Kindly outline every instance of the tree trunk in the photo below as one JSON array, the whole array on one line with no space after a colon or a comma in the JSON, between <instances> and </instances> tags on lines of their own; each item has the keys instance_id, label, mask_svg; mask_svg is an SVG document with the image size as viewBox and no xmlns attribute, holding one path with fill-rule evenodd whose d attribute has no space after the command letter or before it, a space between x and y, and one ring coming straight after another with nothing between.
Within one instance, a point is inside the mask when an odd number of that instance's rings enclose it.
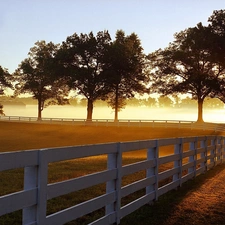
<instances>
[{"instance_id":1,"label":"tree trunk","mask_svg":"<svg viewBox=\"0 0 225 225\"><path fill-rule=\"evenodd\" d=\"M201 123L204 122L203 119L203 103L204 99L198 99L198 117L197 122Z\"/></svg>"},{"instance_id":2,"label":"tree trunk","mask_svg":"<svg viewBox=\"0 0 225 225\"><path fill-rule=\"evenodd\" d=\"M3 106L4 105L0 104L0 115L4 115L2 116L6 115L4 113Z\"/></svg>"},{"instance_id":3,"label":"tree trunk","mask_svg":"<svg viewBox=\"0 0 225 225\"><path fill-rule=\"evenodd\" d=\"M42 117L42 104L41 99L38 99L38 116L37 120L40 121L41 121Z\"/></svg>"},{"instance_id":4,"label":"tree trunk","mask_svg":"<svg viewBox=\"0 0 225 225\"><path fill-rule=\"evenodd\" d=\"M117 122L118 120L118 115L119 103L118 88L118 84L116 88L115 103L115 111L114 122Z\"/></svg>"},{"instance_id":5,"label":"tree trunk","mask_svg":"<svg viewBox=\"0 0 225 225\"><path fill-rule=\"evenodd\" d=\"M87 121L92 121L93 107L93 101L94 100L88 99L87 108Z\"/></svg>"}]
</instances>

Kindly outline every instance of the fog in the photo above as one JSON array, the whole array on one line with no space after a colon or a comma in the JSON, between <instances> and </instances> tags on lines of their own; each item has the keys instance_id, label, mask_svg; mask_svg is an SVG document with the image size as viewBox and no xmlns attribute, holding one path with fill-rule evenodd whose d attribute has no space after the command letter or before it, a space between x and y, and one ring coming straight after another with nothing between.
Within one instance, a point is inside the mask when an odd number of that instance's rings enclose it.
<instances>
[{"instance_id":1,"label":"fog","mask_svg":"<svg viewBox=\"0 0 225 225\"><path fill-rule=\"evenodd\" d=\"M178 120L195 121L197 118L197 109L191 109L193 108L185 109L179 109L171 108L167 109L163 108L136 107L135 107L128 106L119 113L119 119L152 120ZM86 107L76 107L66 105L68 106L50 106L46 108L42 111L42 117L53 118L63 118L86 119ZM4 113L8 116L18 116L33 117L37 117L37 105L28 105L25 107L15 107L4 106ZM225 109L220 109L216 110L205 109L203 112L203 118L205 122L221 122L225 123ZM108 107L94 107L93 114L93 119L114 119L114 113L112 109Z\"/></svg>"}]
</instances>

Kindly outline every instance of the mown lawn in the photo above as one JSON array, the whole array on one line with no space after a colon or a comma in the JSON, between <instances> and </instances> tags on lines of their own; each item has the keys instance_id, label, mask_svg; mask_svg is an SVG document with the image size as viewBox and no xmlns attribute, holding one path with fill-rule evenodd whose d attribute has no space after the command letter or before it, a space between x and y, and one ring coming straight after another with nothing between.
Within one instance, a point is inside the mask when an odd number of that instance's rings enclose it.
<instances>
[{"instance_id":1,"label":"mown lawn","mask_svg":"<svg viewBox=\"0 0 225 225\"><path fill-rule=\"evenodd\" d=\"M201 135L215 135L214 131L208 131L184 129L170 128L126 127L106 127L78 126L68 125L46 124L26 123L4 122L0 122L0 135L1 145L0 152L24 150L45 148L52 147L67 146L91 144L113 142L122 142L127 141L140 140L175 137L181 137Z\"/></svg>"},{"instance_id":2,"label":"mown lawn","mask_svg":"<svg viewBox=\"0 0 225 225\"><path fill-rule=\"evenodd\" d=\"M6 122L0 122L0 135L1 145L0 152L16 151L20 150L37 149L53 147L91 144L113 142L118 142L175 137L181 137L203 135L215 135L215 133L210 131L206 131L183 129L160 128L118 127L90 127L67 125L26 123ZM49 165L49 183L55 182L68 179L106 169L106 157L94 157L92 158L82 159L56 163ZM99 195L105 192L105 185L103 184L98 186L64 196L59 197L48 201L47 213L50 214ZM23 169L17 169L8 171L0 172L0 195L8 194L23 189ZM21 224L21 211L17 212L0 217L0 225L14 225ZM144 150L124 155L123 164L127 164L144 159L146 155ZM97 213L91 214L76 221L73 221L67 224L75 225L86 224L103 214L103 210L99 210ZM130 183L145 176L145 172L143 171L123 179L123 185ZM121 224L129 224L135 214L133 214L121 220ZM136 196L132 196L123 200L122 204L129 202L135 197L143 193L135 193ZM142 217L150 212L145 212L139 216ZM165 148L163 151L173 151L173 150Z\"/></svg>"}]
</instances>

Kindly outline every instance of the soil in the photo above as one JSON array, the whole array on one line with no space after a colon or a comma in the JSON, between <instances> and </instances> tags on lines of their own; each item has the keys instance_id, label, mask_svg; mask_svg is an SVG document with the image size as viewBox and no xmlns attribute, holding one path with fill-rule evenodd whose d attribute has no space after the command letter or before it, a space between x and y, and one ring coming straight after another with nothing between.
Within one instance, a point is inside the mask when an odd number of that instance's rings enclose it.
<instances>
[{"instance_id":1,"label":"soil","mask_svg":"<svg viewBox=\"0 0 225 225\"><path fill-rule=\"evenodd\" d=\"M221 166L223 167L215 172L214 176L206 178L201 186L198 187L194 190L190 190L182 200L182 201L177 204L174 209L171 215L165 221L162 225L225 225L225 166Z\"/></svg>"}]
</instances>

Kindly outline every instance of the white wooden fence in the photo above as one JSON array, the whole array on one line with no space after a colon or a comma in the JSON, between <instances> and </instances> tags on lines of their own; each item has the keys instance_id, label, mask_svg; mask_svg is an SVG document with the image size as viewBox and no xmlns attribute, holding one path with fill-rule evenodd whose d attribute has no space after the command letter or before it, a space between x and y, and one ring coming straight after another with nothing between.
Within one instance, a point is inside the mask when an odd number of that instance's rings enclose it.
<instances>
[{"instance_id":1,"label":"white wooden fence","mask_svg":"<svg viewBox=\"0 0 225 225\"><path fill-rule=\"evenodd\" d=\"M115 122L114 121L113 119L92 119L92 121L88 121L85 119L63 118L41 118L43 119L39 121L38 122L37 117L32 117L10 116L1 116L0 114L0 121L24 122L41 123L49 123L77 125L92 126L106 126L128 127L152 127L175 128L184 128L193 129L208 130L212 130L216 132L219 131L225 131L225 124L221 123L196 123L196 121L192 121L170 120L138 120L122 119Z\"/></svg>"},{"instance_id":2,"label":"white wooden fence","mask_svg":"<svg viewBox=\"0 0 225 225\"><path fill-rule=\"evenodd\" d=\"M95 225L119 224L122 218L136 210L142 206L158 199L159 196L182 185L183 183L199 174L203 173L212 167L225 161L225 147L224 143L225 137L221 136L201 136L197 137L176 138L117 143L69 147L4 153L0 153L0 171L18 168L24 168L24 190L6 195L0 197L0 216L16 211L23 208L23 225L60 225L76 219L98 209L105 207L105 215L90 224ZM103 171L98 172L76 178L54 183L48 183L48 165L54 162L87 157L107 154L107 169ZM105 193L97 197L52 214L46 216L47 200L99 184L106 183L106 189ZM122 165L123 153L140 149L146 149L146 159L127 165ZM146 171L146 177L122 187L122 180L124 176L138 172L138 171ZM125 205L121 205L121 199L128 195L142 189L146 189L144 195ZM159 156L162 146L173 146L175 152L170 155ZM165 171L159 172L159 166L171 162L173 166ZM159 184L164 181L163 186Z\"/></svg>"}]
</instances>

